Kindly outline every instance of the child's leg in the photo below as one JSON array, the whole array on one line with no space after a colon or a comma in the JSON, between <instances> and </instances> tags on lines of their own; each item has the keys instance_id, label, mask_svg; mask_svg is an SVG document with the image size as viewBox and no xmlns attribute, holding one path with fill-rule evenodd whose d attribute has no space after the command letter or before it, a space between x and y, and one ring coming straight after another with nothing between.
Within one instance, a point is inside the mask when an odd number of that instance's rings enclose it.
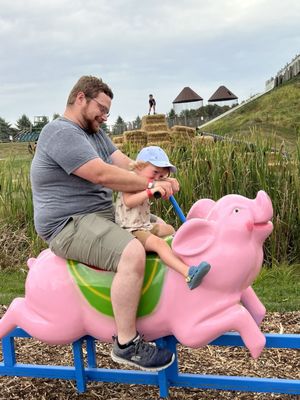
<instances>
[{"instance_id":1,"label":"child's leg","mask_svg":"<svg viewBox=\"0 0 300 400\"><path fill-rule=\"evenodd\" d=\"M183 262L174 254L172 250L169 246L163 239L156 236L151 233L147 238L144 244L146 251L152 251L156 252L165 264L171 268L178 272L184 276L188 285L191 290L199 286L204 276L207 274L211 267L207 262L203 261L197 266L192 266L190 267Z\"/></svg>"},{"instance_id":2,"label":"child's leg","mask_svg":"<svg viewBox=\"0 0 300 400\"><path fill-rule=\"evenodd\" d=\"M184 277L188 276L189 267L180 260L172 251L168 244L162 239L152 234L146 239L145 246L146 251L153 251L157 253L164 263L168 266L172 268L183 275Z\"/></svg>"},{"instance_id":3,"label":"child's leg","mask_svg":"<svg viewBox=\"0 0 300 400\"><path fill-rule=\"evenodd\" d=\"M164 237L172 235L175 233L175 229L171 225L164 223L162 224L158 223L154 223L151 232L154 235L160 237Z\"/></svg>"}]
</instances>

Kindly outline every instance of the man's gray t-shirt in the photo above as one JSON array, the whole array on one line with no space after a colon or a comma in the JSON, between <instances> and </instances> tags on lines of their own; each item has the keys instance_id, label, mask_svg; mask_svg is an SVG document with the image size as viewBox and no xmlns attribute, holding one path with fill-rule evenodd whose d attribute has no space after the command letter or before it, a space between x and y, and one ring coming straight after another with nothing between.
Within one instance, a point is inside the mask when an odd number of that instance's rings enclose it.
<instances>
[{"instance_id":1,"label":"man's gray t-shirt","mask_svg":"<svg viewBox=\"0 0 300 400\"><path fill-rule=\"evenodd\" d=\"M92 183L71 173L89 161L99 157L107 163L112 163L110 155L118 149L101 129L98 133L88 134L76 124L64 118L58 118L45 126L40 134L35 154L31 167L31 179L34 209L34 222L37 233L45 240L49 242L61 231L72 215L80 215L104 210L112 207L112 190L97 184Z\"/></svg>"}]
</instances>

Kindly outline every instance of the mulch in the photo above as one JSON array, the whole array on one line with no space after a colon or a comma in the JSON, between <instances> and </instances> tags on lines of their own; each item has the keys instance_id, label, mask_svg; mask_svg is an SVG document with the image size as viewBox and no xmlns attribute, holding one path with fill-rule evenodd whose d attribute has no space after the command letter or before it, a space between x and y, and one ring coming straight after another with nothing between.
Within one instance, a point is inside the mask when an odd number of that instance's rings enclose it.
<instances>
[{"instance_id":1,"label":"mulch","mask_svg":"<svg viewBox=\"0 0 300 400\"><path fill-rule=\"evenodd\" d=\"M224 375L293 379L300 379L300 351L289 349L265 349L258 360L253 360L246 348L209 346L199 349L192 349L182 346L178 346L178 353L180 372L189 373ZM159 400L159 390L152 386L116 384L96 382L89 382L85 393L78 395L75 382L66 380L7 377L0 377L0 399L53 400L94 400L98 399L113 400ZM17 361L21 363L39 363L51 365L72 365L72 355L71 346L49 346L33 339L16 338L16 345ZM188 400L220 400L224 399L245 400L268 400L272 399L289 400L299 400L300 395L290 395L266 393L255 393L178 388L170 388L169 400L183 399ZM300 312L287 312L285 313L268 313L262 325L262 330L266 333L300 333ZM110 358L111 345L97 342L97 366L104 368L119 368ZM0 316L6 311L6 306L0 306ZM3 361L2 354L0 345L0 360Z\"/></svg>"}]
</instances>

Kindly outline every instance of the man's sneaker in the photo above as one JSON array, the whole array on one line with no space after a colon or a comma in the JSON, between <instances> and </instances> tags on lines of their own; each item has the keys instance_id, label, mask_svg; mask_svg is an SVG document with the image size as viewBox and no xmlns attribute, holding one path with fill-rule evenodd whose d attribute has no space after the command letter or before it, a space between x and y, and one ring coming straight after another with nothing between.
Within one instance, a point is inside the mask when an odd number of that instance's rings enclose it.
<instances>
[{"instance_id":1,"label":"man's sneaker","mask_svg":"<svg viewBox=\"0 0 300 400\"><path fill-rule=\"evenodd\" d=\"M157 347L155 343L149 342L145 342L139 334L137 337L133 339L131 343L124 349L119 347L116 337L113 337L114 341L113 350L112 348L111 357L115 362L137 367L140 369L148 371L159 371L164 369L171 365L175 359L175 355L167 349Z\"/></svg>"},{"instance_id":2,"label":"man's sneaker","mask_svg":"<svg viewBox=\"0 0 300 400\"><path fill-rule=\"evenodd\" d=\"M204 276L207 274L211 267L208 263L204 261L199 264L199 266L193 266L189 268L189 272L186 281L188 285L191 290L197 287L201 282Z\"/></svg>"}]
</instances>

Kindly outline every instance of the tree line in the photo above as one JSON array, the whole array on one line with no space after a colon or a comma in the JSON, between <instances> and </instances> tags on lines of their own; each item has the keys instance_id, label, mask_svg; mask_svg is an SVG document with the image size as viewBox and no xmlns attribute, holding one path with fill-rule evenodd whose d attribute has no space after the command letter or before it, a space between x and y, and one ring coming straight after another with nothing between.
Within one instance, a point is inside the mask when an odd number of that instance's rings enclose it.
<instances>
[{"instance_id":1,"label":"tree line","mask_svg":"<svg viewBox=\"0 0 300 400\"><path fill-rule=\"evenodd\" d=\"M0 141L9 141L11 136L14 139L17 134L24 132L38 132L49 122L49 118L46 116L42 116L37 119L32 123L28 116L27 117L24 113L16 122L14 127L11 126L11 123L7 122L4 118L0 117ZM59 114L54 114L53 119L59 118Z\"/></svg>"},{"instance_id":2,"label":"tree line","mask_svg":"<svg viewBox=\"0 0 300 400\"><path fill-rule=\"evenodd\" d=\"M27 117L24 113L16 122L14 127L2 117L0 117L0 141L9 141L11 136L13 139L19 134L23 132L38 132L50 121L48 116L42 116L38 118L32 123L28 116ZM206 121L212 119L225 112L236 105L228 106L229 105L220 106L213 104L208 104L197 109L191 110L187 110L181 111L178 115L172 108L166 115L167 119L172 120L177 118L186 118L190 119L198 117ZM127 130L141 129L141 119L138 115L135 120L127 123L121 116L118 116L115 123L109 129L107 124L103 124L103 128L106 132L117 135ZM53 115L52 120L53 120L60 116L58 113Z\"/></svg>"}]
</instances>

